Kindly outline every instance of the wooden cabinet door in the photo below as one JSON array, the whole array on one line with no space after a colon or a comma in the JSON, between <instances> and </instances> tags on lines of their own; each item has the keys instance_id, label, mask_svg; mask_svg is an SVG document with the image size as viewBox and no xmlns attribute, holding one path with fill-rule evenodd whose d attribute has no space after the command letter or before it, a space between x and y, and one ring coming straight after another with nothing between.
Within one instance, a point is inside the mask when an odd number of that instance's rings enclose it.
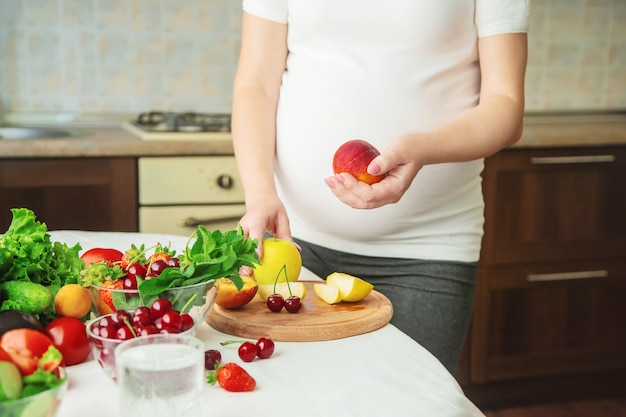
<instances>
[{"instance_id":1,"label":"wooden cabinet door","mask_svg":"<svg viewBox=\"0 0 626 417\"><path fill-rule=\"evenodd\" d=\"M137 165L135 158L55 158L53 159L8 159L0 160L0 230L5 231L11 222L11 208L24 207L33 210L38 220L45 223L50 230L137 231Z\"/></svg>"},{"instance_id":2,"label":"wooden cabinet door","mask_svg":"<svg viewBox=\"0 0 626 417\"><path fill-rule=\"evenodd\" d=\"M477 283L474 319L472 324L470 377L473 382L482 382L622 368L626 368L626 213L626 147L615 146L602 148L507 150L486 160L484 173L485 217L485 230Z\"/></svg>"},{"instance_id":3,"label":"wooden cabinet door","mask_svg":"<svg viewBox=\"0 0 626 417\"><path fill-rule=\"evenodd\" d=\"M479 268L480 279L478 283L474 321L472 328L472 381L481 382L532 377L570 374L626 368L626 262L614 261L584 262L574 262L508 267ZM590 270L605 271L607 275L583 276L562 274L563 270ZM538 281L532 277L542 277Z\"/></svg>"},{"instance_id":4,"label":"wooden cabinet door","mask_svg":"<svg viewBox=\"0 0 626 417\"><path fill-rule=\"evenodd\" d=\"M515 263L533 263L549 261L626 257L626 147L608 147L606 148L519 150L507 150L486 160L484 173L485 217L485 232L481 262L486 265L503 265Z\"/></svg>"}]
</instances>

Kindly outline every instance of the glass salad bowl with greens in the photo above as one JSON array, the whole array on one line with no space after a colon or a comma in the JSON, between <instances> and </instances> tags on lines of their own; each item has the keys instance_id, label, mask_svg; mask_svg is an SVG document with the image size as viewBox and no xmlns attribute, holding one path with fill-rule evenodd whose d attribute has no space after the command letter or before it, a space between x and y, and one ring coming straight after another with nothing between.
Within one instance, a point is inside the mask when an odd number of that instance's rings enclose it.
<instances>
[{"instance_id":1,"label":"glass salad bowl with greens","mask_svg":"<svg viewBox=\"0 0 626 417\"><path fill-rule=\"evenodd\" d=\"M256 250L258 243L256 239L246 238L241 228L224 232L218 230L210 231L203 225L199 225L197 229L190 237L184 250L179 254L165 246L158 244L151 248L146 249L144 245L138 246L132 245L124 254L121 261L114 262L103 260L92 264L81 273L82 277L81 284L89 289L92 301L92 311L97 316L108 314L120 309L133 310L141 306L149 306L158 298L167 298L178 312L191 314L197 324L205 320L215 300L217 293L217 283L220 278L229 278L240 290L243 286L243 281L238 272L243 266L253 267L260 262Z\"/></svg>"}]
</instances>

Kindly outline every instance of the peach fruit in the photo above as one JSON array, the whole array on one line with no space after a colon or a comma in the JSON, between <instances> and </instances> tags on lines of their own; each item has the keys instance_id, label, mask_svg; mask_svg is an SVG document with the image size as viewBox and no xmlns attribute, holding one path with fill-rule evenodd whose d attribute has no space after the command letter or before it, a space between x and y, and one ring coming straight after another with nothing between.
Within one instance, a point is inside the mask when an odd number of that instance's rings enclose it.
<instances>
[{"instance_id":1,"label":"peach fruit","mask_svg":"<svg viewBox=\"0 0 626 417\"><path fill-rule=\"evenodd\" d=\"M250 302L255 296L258 289L258 285L255 279L249 276L241 276L244 284L240 291L239 291L232 281L226 278L223 278L218 281L218 289L215 301L215 303L221 307L228 309L233 309L241 307Z\"/></svg>"},{"instance_id":2,"label":"peach fruit","mask_svg":"<svg viewBox=\"0 0 626 417\"><path fill-rule=\"evenodd\" d=\"M367 172L367 168L370 163L376 156L381 154L373 145L368 142L363 140L356 139L348 141L339 147L333 157L333 172L336 174L344 172L351 174L360 181L364 182L370 185L381 181L386 175L372 175Z\"/></svg>"}]
</instances>

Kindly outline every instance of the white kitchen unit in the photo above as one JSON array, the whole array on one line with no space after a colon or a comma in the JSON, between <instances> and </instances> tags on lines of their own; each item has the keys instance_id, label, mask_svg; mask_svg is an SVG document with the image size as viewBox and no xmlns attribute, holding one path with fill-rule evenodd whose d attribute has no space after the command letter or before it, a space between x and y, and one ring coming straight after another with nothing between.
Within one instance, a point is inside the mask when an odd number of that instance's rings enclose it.
<instances>
[{"instance_id":1,"label":"white kitchen unit","mask_svg":"<svg viewBox=\"0 0 626 417\"><path fill-rule=\"evenodd\" d=\"M163 233L189 236L201 223L211 230L228 230L236 228L239 220L245 211L243 189L238 173L234 156L230 155L214 156L146 157L138 158L139 231L146 233Z\"/></svg>"}]
</instances>

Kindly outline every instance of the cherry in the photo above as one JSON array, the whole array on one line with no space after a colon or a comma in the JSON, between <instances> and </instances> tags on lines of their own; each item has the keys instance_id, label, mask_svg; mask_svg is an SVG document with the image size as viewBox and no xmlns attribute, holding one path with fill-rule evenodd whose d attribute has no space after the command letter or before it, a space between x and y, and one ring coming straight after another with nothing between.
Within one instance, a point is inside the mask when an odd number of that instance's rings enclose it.
<instances>
[{"instance_id":1,"label":"cherry","mask_svg":"<svg viewBox=\"0 0 626 417\"><path fill-rule=\"evenodd\" d=\"M98 335L103 338L110 339L116 339L117 328L112 324L107 324L109 325L99 326L99 328Z\"/></svg>"},{"instance_id":2,"label":"cherry","mask_svg":"<svg viewBox=\"0 0 626 417\"><path fill-rule=\"evenodd\" d=\"M266 304L269 310L273 312L277 312L281 311L284 305L285 301L281 294L271 294L267 299Z\"/></svg>"},{"instance_id":3,"label":"cherry","mask_svg":"<svg viewBox=\"0 0 626 417\"><path fill-rule=\"evenodd\" d=\"M157 260L152 263L151 263L149 267L150 269L147 275L156 276L160 275L163 270L169 267L170 267L166 261L162 260Z\"/></svg>"},{"instance_id":4,"label":"cherry","mask_svg":"<svg viewBox=\"0 0 626 417\"><path fill-rule=\"evenodd\" d=\"M145 315L147 316L152 320L150 307L144 306L140 306L136 308L133 313L134 316L143 315L141 316Z\"/></svg>"},{"instance_id":5,"label":"cherry","mask_svg":"<svg viewBox=\"0 0 626 417\"><path fill-rule=\"evenodd\" d=\"M100 327L106 327L110 325L114 327L116 327L115 326L112 320L111 316L104 316L106 317L102 317L97 323L97 326Z\"/></svg>"},{"instance_id":6,"label":"cherry","mask_svg":"<svg viewBox=\"0 0 626 417\"><path fill-rule=\"evenodd\" d=\"M126 290L137 290L138 285L137 282L136 277L132 276L126 276L122 281L122 288Z\"/></svg>"},{"instance_id":7,"label":"cherry","mask_svg":"<svg viewBox=\"0 0 626 417\"><path fill-rule=\"evenodd\" d=\"M257 356L261 359L266 359L270 357L273 353L275 348L275 344L272 340L268 338L262 337L256 343L256 350Z\"/></svg>"},{"instance_id":8,"label":"cherry","mask_svg":"<svg viewBox=\"0 0 626 417\"><path fill-rule=\"evenodd\" d=\"M167 264L170 268L171 267L179 268L180 266L179 259L175 257L168 259Z\"/></svg>"},{"instance_id":9,"label":"cherry","mask_svg":"<svg viewBox=\"0 0 626 417\"><path fill-rule=\"evenodd\" d=\"M132 319L131 315L125 310L121 309L116 311L111 314L110 319L113 325L118 328L127 324L127 323L131 323Z\"/></svg>"},{"instance_id":10,"label":"cherry","mask_svg":"<svg viewBox=\"0 0 626 417\"><path fill-rule=\"evenodd\" d=\"M215 370L216 366L222 359L221 354L218 350L214 349L210 349L205 351L205 369L208 370Z\"/></svg>"},{"instance_id":11,"label":"cherry","mask_svg":"<svg viewBox=\"0 0 626 417\"><path fill-rule=\"evenodd\" d=\"M284 302L284 306L286 310L290 313L295 313L299 311L301 309L302 305L300 297L296 296L289 296Z\"/></svg>"},{"instance_id":12,"label":"cherry","mask_svg":"<svg viewBox=\"0 0 626 417\"><path fill-rule=\"evenodd\" d=\"M246 341L241 344L238 349L238 354L241 359L245 362L250 362L254 360L257 355L257 347L255 344Z\"/></svg>"},{"instance_id":13,"label":"cherry","mask_svg":"<svg viewBox=\"0 0 626 417\"><path fill-rule=\"evenodd\" d=\"M170 310L165 312L161 318L162 328L172 330L176 330L176 332L180 332L182 324L179 312L174 310Z\"/></svg>"},{"instance_id":14,"label":"cherry","mask_svg":"<svg viewBox=\"0 0 626 417\"><path fill-rule=\"evenodd\" d=\"M122 326L117 329L116 334L116 339L121 340L127 340L135 337L131 328L127 326Z\"/></svg>"},{"instance_id":15,"label":"cherry","mask_svg":"<svg viewBox=\"0 0 626 417\"><path fill-rule=\"evenodd\" d=\"M138 335L143 336L154 334L158 334L159 333L159 329L157 329L155 325L151 324L149 324L139 328L137 332Z\"/></svg>"},{"instance_id":16,"label":"cherry","mask_svg":"<svg viewBox=\"0 0 626 417\"><path fill-rule=\"evenodd\" d=\"M147 270L145 266L140 263L133 263L128 266L126 270L127 274L129 278L135 278L136 281L137 276L143 278L147 275Z\"/></svg>"},{"instance_id":17,"label":"cherry","mask_svg":"<svg viewBox=\"0 0 626 417\"><path fill-rule=\"evenodd\" d=\"M155 300L150 307L151 315L153 319L157 319L163 316L166 312L171 311L173 307L171 302L167 299L163 298L158 298L160 299Z\"/></svg>"},{"instance_id":18,"label":"cherry","mask_svg":"<svg viewBox=\"0 0 626 417\"><path fill-rule=\"evenodd\" d=\"M132 318L132 324L136 326L144 327L150 324L152 324L152 320L150 316L147 314L134 314Z\"/></svg>"},{"instance_id":19,"label":"cherry","mask_svg":"<svg viewBox=\"0 0 626 417\"><path fill-rule=\"evenodd\" d=\"M181 327L181 332L183 332L190 329L194 326L194 321L190 314L186 313L180 315Z\"/></svg>"}]
</instances>

